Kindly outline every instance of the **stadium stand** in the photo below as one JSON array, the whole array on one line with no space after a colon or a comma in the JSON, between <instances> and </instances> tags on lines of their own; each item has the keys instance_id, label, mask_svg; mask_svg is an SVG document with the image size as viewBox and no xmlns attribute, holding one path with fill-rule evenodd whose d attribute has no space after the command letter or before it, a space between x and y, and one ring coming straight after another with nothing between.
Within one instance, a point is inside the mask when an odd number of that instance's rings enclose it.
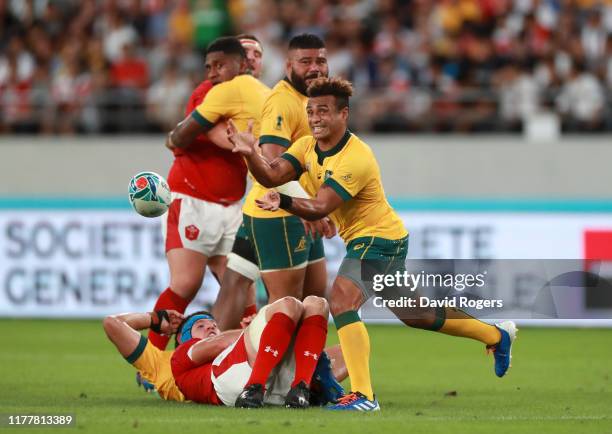
<instances>
[{"instance_id":1,"label":"stadium stand","mask_svg":"<svg viewBox=\"0 0 612 434\"><path fill-rule=\"evenodd\" d=\"M311 31L327 39L331 72L351 79L357 92L353 105L353 128L359 131L490 132L521 132L524 120L539 112L557 113L564 131L595 132L612 130L612 0L283 0L209 0L0 0L0 132L53 134L157 132L166 130L181 118L183 106L191 90L203 77L202 51L209 41L220 35L244 32L256 34L266 47L264 81L271 85L283 74L283 46L291 35Z\"/></svg>"}]
</instances>

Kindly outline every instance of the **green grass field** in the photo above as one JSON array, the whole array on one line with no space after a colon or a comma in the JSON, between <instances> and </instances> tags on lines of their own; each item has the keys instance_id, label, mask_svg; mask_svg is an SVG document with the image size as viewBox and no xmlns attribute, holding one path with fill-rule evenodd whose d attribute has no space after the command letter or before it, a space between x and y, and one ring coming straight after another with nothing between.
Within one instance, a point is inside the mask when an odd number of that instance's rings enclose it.
<instances>
[{"instance_id":1,"label":"green grass field","mask_svg":"<svg viewBox=\"0 0 612 434\"><path fill-rule=\"evenodd\" d=\"M8 339L0 354L0 414L71 413L76 415L76 428L12 428L5 431L26 432L125 432L226 433L369 433L374 434L404 432L450 433L533 432L612 433L612 330L584 329L522 329L515 347L513 367L506 378L498 379L493 375L492 358L484 356L484 347L476 342L395 326L370 326L373 380L382 408L381 412L374 414L339 414L320 409L293 411L282 409L242 410L165 402L136 388L133 369L124 361L106 339L99 321L68 321L0 320L0 328ZM330 341L337 342L333 326L330 330Z\"/></svg>"}]
</instances>

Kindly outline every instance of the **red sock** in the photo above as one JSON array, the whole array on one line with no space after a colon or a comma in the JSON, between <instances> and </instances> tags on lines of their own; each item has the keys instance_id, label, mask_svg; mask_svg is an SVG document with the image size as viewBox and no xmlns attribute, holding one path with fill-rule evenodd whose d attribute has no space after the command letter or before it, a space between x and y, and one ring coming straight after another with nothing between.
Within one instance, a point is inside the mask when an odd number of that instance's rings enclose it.
<instances>
[{"instance_id":1,"label":"red sock","mask_svg":"<svg viewBox=\"0 0 612 434\"><path fill-rule=\"evenodd\" d=\"M313 374L317 365L319 357L324 348L327 335L328 323L327 319L320 315L313 315L304 319L298 331L295 343L294 350L296 366L295 376L291 387L295 386L302 381L309 385Z\"/></svg>"},{"instance_id":2,"label":"red sock","mask_svg":"<svg viewBox=\"0 0 612 434\"><path fill-rule=\"evenodd\" d=\"M169 286L166 290L161 293L154 307L154 310L161 310L168 309L175 310L181 313L184 313L190 301L181 297L172 291ZM148 336L149 341L156 347L164 351L170 338L169 336L164 336L150 330Z\"/></svg>"},{"instance_id":3,"label":"red sock","mask_svg":"<svg viewBox=\"0 0 612 434\"><path fill-rule=\"evenodd\" d=\"M296 325L292 319L283 313L277 312L271 317L262 333L258 350L257 356L253 365L252 372L246 386L253 384L258 384L265 385L272 370L282 359L290 343Z\"/></svg>"}]
</instances>

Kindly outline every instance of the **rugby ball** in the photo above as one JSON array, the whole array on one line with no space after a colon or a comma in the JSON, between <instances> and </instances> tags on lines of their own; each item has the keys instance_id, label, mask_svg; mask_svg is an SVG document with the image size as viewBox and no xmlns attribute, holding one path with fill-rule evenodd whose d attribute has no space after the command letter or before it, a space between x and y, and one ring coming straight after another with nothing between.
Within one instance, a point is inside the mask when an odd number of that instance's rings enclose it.
<instances>
[{"instance_id":1,"label":"rugby ball","mask_svg":"<svg viewBox=\"0 0 612 434\"><path fill-rule=\"evenodd\" d=\"M159 174L152 172L140 172L131 178L129 185L129 200L132 206L137 213L145 217L158 217L162 215L167 211L171 201L171 195L169 186L166 180Z\"/></svg>"}]
</instances>

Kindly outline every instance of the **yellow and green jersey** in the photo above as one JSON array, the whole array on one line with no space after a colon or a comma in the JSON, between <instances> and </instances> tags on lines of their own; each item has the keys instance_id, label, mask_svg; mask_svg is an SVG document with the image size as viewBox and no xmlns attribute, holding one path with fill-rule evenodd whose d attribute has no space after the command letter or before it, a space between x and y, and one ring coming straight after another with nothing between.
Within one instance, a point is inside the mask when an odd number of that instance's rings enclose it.
<instances>
[{"instance_id":1,"label":"yellow and green jersey","mask_svg":"<svg viewBox=\"0 0 612 434\"><path fill-rule=\"evenodd\" d=\"M246 131L249 120L254 120L253 132L255 136L259 136L261 125L261 115L264 103L270 91L269 87L250 75L244 74L237 76L231 80L218 84L210 90L203 101L196 107L191 116L204 127L212 128L218 121L231 119L240 131Z\"/></svg>"},{"instance_id":2,"label":"yellow and green jersey","mask_svg":"<svg viewBox=\"0 0 612 434\"><path fill-rule=\"evenodd\" d=\"M261 119L261 128L259 140L261 144L267 143L276 144L288 148L301 137L311 134L306 113L307 97L296 90L286 78L275 85L264 104ZM267 189L255 181L246 197L243 209L244 214L258 218L273 218L292 215L283 209L273 212L262 210L256 205L255 200L264 196Z\"/></svg>"},{"instance_id":3,"label":"yellow and green jersey","mask_svg":"<svg viewBox=\"0 0 612 434\"><path fill-rule=\"evenodd\" d=\"M282 157L292 164L298 176L306 175L310 181L305 186L308 193L314 197L323 184L332 188L345 202L330 215L338 229L338 233L347 244L352 240L363 237L373 237L396 240L406 237L407 233L402 221L387 201L382 184L379 167L374 155L369 146L347 130L338 144L332 149L325 151L320 150L314 137L310 136L303 137L293 144Z\"/></svg>"},{"instance_id":4,"label":"yellow and green jersey","mask_svg":"<svg viewBox=\"0 0 612 434\"><path fill-rule=\"evenodd\" d=\"M162 351L149 342L146 337L141 336L137 347L132 354L125 359L139 370L142 376L154 385L160 397L166 400L181 401L185 401L185 397L176 384L171 367L171 359L174 351Z\"/></svg>"}]
</instances>

